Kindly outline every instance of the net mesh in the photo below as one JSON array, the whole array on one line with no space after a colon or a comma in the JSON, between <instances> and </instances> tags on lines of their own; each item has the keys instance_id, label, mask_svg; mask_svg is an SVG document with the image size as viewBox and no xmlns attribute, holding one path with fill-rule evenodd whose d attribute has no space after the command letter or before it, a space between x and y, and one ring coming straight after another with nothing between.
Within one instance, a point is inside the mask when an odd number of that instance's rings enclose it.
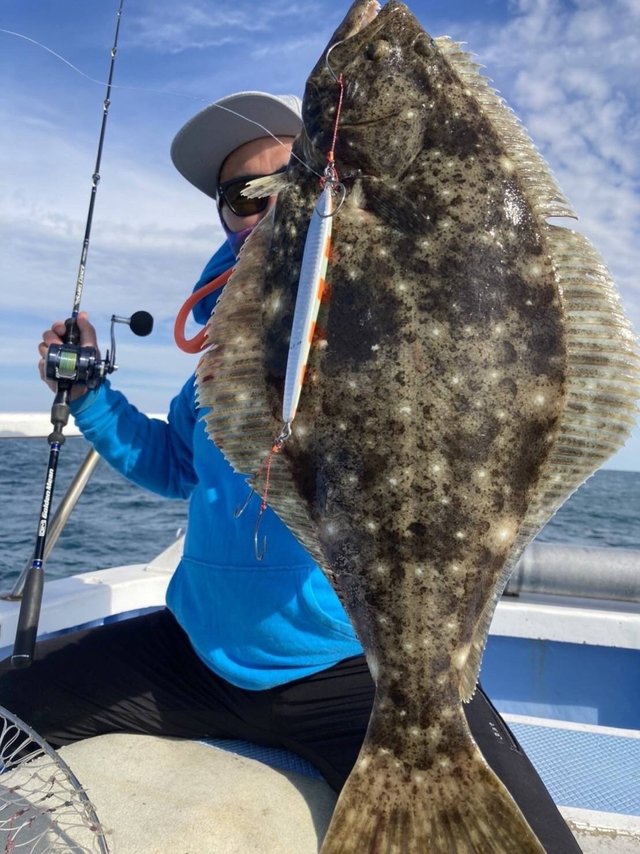
<instances>
[{"instance_id":1,"label":"net mesh","mask_svg":"<svg viewBox=\"0 0 640 854\"><path fill-rule=\"evenodd\" d=\"M24 854L41 854L53 852L65 852L69 854L83 854L91 852L108 852L106 838L95 811L86 793L70 769L57 753L27 725L0 705L0 851Z\"/></svg>"}]
</instances>

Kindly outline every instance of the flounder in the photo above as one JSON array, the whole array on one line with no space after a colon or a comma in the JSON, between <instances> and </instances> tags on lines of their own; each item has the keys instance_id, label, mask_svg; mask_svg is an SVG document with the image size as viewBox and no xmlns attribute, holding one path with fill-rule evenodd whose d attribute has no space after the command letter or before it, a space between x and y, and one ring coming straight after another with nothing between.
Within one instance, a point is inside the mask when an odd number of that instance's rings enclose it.
<instances>
[{"instance_id":1,"label":"flounder","mask_svg":"<svg viewBox=\"0 0 640 854\"><path fill-rule=\"evenodd\" d=\"M257 489L264 490L265 460L280 429L283 388L304 241L332 141L338 100L337 75L344 75L344 95L334 154L345 197L334 213L327 283L293 431L270 463L269 503L316 559L334 585L363 644L376 687L375 705L361 754L341 794L322 851L326 854L357 852L541 852L542 846L474 743L461 706L473 695L491 619L498 599L523 548L575 488L624 442L634 423L640 387L640 364L636 340L602 260L583 236L546 220L574 215L522 127L459 46L446 38L432 39L403 4L356 0L306 82L303 122L275 209L250 236L207 329L210 348L198 368L199 402L209 408L208 430L236 470L256 477Z\"/></svg>"}]
</instances>

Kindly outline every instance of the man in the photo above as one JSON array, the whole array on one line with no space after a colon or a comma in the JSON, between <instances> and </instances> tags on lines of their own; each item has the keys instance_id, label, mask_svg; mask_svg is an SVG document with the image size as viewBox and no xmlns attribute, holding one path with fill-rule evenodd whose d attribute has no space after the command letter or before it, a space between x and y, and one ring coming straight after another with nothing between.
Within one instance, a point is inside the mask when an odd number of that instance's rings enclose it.
<instances>
[{"instance_id":1,"label":"man","mask_svg":"<svg viewBox=\"0 0 640 854\"><path fill-rule=\"evenodd\" d=\"M74 389L73 415L84 435L117 470L138 484L169 497L190 497L189 519L183 556L168 589L166 610L38 644L32 668L12 672L7 661L0 665L0 695L4 704L55 746L105 732L129 732L193 738L212 737L238 738L291 749L313 763L339 792L356 759L368 723L374 689L359 643L338 599L321 571L270 508L261 523L270 545L261 563L254 554L252 513L233 514L246 498L245 478L235 474L205 432L191 377L171 404L168 423L147 419L106 381L98 390ZM232 264L243 241L276 200L245 200L240 191L248 179L276 172L287 164L293 138L301 127L299 99L253 92L229 96L202 111L183 127L174 140L171 157L181 174L215 201L228 239L207 266L196 289ZM579 851L539 778L484 694L479 690L465 709L476 740L550 852ZM39 349L42 358L51 343L58 343L65 327L58 323L45 333ZM83 344L95 346L95 331L84 314L78 318ZM196 318L205 322L217 297L214 293L197 309Z\"/></svg>"},{"instance_id":2,"label":"man","mask_svg":"<svg viewBox=\"0 0 640 854\"><path fill-rule=\"evenodd\" d=\"M183 127L176 136L171 147L171 157L178 171L197 188L217 202L220 219L227 239L206 266L194 291L232 265L246 236L273 206L275 199L247 200L240 195L244 182L235 180L247 175L271 174L287 164L293 140L301 128L300 100L294 95L275 97L262 93L241 93L224 98L200 112ZM206 323L217 298L216 294L194 308L194 317L201 323Z\"/></svg>"},{"instance_id":3,"label":"man","mask_svg":"<svg viewBox=\"0 0 640 854\"><path fill-rule=\"evenodd\" d=\"M255 560L252 513L233 516L248 494L244 477L235 474L207 435L195 398L193 375L171 403L167 423L145 417L106 381L97 390L73 389L72 413L83 434L109 463L131 480L164 496L190 499L184 554L168 588L166 610L39 644L31 668L12 672L6 662L0 681L2 702L55 746L100 733L123 731L181 737L233 737L289 747L314 762L335 788L340 789L356 757L370 713L371 680L349 620L323 573L274 513L268 509L261 525L270 547L262 563ZM299 100L292 96L276 97L263 93L240 93L211 105L188 122L175 138L171 155L182 174L215 200L228 241L207 266L205 279L233 263L243 240L276 200L245 201L238 192L248 177L270 174L287 165L294 136L301 127ZM45 333L39 346L41 375L48 345L60 342L64 326L58 323ZM83 345L96 346L95 331L83 312L78 319ZM326 702L340 705L338 722L326 723Z\"/></svg>"}]
</instances>

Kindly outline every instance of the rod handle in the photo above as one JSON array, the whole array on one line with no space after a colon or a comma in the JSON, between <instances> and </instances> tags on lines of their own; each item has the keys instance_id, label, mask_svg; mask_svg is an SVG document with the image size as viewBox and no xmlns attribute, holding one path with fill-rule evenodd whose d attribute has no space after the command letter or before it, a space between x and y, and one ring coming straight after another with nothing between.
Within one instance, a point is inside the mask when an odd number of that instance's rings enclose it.
<instances>
[{"instance_id":1,"label":"rod handle","mask_svg":"<svg viewBox=\"0 0 640 854\"><path fill-rule=\"evenodd\" d=\"M30 666L33 660L38 625L44 585L44 570L42 566L32 566L27 575L19 616L13 653L11 658L13 666L17 668L25 668Z\"/></svg>"}]
</instances>

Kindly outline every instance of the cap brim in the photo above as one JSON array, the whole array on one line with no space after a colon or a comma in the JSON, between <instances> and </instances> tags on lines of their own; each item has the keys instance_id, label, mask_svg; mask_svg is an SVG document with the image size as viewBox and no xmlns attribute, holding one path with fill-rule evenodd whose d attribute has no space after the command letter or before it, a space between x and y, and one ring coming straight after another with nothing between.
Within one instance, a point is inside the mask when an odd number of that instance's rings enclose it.
<instances>
[{"instance_id":1,"label":"cap brim","mask_svg":"<svg viewBox=\"0 0 640 854\"><path fill-rule=\"evenodd\" d=\"M242 92L223 98L204 109L184 125L174 139L171 148L171 158L178 171L191 183L204 193L215 199L219 172L226 157L239 146L263 136L296 136L302 128L300 99L292 95L276 96L260 92Z\"/></svg>"}]
</instances>

